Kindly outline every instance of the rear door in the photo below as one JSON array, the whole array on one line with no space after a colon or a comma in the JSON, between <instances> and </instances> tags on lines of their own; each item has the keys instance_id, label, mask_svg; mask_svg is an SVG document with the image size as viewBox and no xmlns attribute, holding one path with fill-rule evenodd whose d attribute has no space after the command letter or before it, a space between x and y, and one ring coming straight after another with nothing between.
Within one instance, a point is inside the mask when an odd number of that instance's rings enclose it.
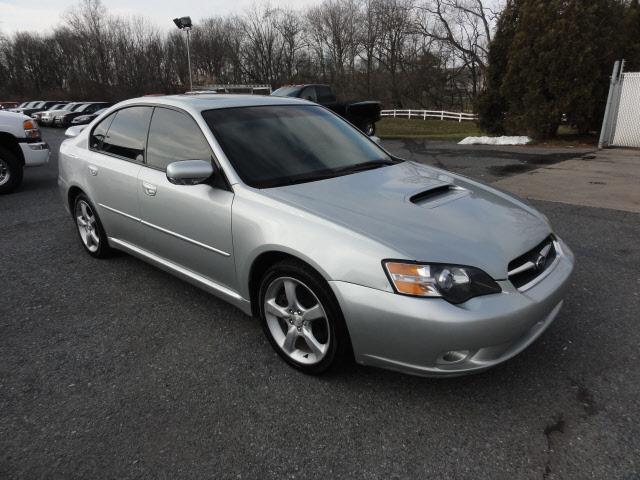
<instances>
[{"instance_id":1,"label":"rear door","mask_svg":"<svg viewBox=\"0 0 640 480\"><path fill-rule=\"evenodd\" d=\"M133 106L118 110L104 119L90 132L88 161L85 176L90 187L90 197L98 211L108 236L114 238L138 245L142 242L142 227L140 223L140 211L137 190L138 173L144 161L146 137L153 108L145 106Z\"/></svg>"},{"instance_id":2,"label":"rear door","mask_svg":"<svg viewBox=\"0 0 640 480\"><path fill-rule=\"evenodd\" d=\"M209 183L196 185L174 185L166 178L166 166L172 162L186 160L207 160L215 163L212 151L200 128L191 116L184 112L169 108L156 107L151 120L148 137L146 161L139 173L138 190L144 234L144 243L143 247L172 262L225 286L235 290L235 270L231 231L231 210L234 194L227 185L221 170L216 166L216 173Z\"/></svg>"}]
</instances>

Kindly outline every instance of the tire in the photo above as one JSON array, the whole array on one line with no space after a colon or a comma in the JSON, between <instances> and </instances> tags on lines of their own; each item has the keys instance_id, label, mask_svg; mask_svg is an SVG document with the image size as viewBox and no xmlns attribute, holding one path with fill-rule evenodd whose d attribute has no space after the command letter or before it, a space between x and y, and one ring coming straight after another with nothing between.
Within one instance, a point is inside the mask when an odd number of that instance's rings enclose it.
<instances>
[{"instance_id":1,"label":"tire","mask_svg":"<svg viewBox=\"0 0 640 480\"><path fill-rule=\"evenodd\" d=\"M13 191L22 183L23 175L23 168L20 162L14 153L4 147L0 146L0 194L7 194Z\"/></svg>"},{"instance_id":2,"label":"tire","mask_svg":"<svg viewBox=\"0 0 640 480\"><path fill-rule=\"evenodd\" d=\"M82 245L86 252L93 257L98 258L106 258L112 251L108 243L108 239L95 208L86 195L82 193L77 195L74 201L73 212L73 216L77 231Z\"/></svg>"},{"instance_id":3,"label":"tire","mask_svg":"<svg viewBox=\"0 0 640 480\"><path fill-rule=\"evenodd\" d=\"M366 135L370 136L374 136L376 131L376 127L375 122L369 122L364 124L363 131Z\"/></svg>"},{"instance_id":4,"label":"tire","mask_svg":"<svg viewBox=\"0 0 640 480\"><path fill-rule=\"evenodd\" d=\"M301 262L293 260L285 260L271 266L265 273L260 284L258 296L260 320L264 331L275 351L290 365L307 374L318 375L341 364L350 347L350 342L345 322L339 305L327 282L319 275Z\"/></svg>"}]
</instances>

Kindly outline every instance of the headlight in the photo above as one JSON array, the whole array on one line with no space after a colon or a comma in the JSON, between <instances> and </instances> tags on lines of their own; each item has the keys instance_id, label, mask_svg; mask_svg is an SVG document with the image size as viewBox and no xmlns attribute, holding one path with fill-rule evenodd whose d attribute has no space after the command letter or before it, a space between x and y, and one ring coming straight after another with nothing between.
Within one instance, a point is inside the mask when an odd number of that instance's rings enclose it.
<instances>
[{"instance_id":1,"label":"headlight","mask_svg":"<svg viewBox=\"0 0 640 480\"><path fill-rule=\"evenodd\" d=\"M451 303L457 304L462 303L474 297L501 292L500 286L487 274L481 270L473 267L456 265L436 264L426 264L397 261L385 261L383 264L396 293L420 297L441 297Z\"/></svg>"}]
</instances>

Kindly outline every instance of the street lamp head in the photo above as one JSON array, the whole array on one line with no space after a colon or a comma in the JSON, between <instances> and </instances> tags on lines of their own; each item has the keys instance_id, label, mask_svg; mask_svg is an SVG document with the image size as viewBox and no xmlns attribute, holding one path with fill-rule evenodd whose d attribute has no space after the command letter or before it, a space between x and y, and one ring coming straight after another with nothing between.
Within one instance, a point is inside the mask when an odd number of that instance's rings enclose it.
<instances>
[{"instance_id":1,"label":"street lamp head","mask_svg":"<svg viewBox=\"0 0 640 480\"><path fill-rule=\"evenodd\" d=\"M192 28L192 22L190 17L188 16L184 16L186 17L182 17L173 19L173 21L178 28L181 29L188 28Z\"/></svg>"}]
</instances>

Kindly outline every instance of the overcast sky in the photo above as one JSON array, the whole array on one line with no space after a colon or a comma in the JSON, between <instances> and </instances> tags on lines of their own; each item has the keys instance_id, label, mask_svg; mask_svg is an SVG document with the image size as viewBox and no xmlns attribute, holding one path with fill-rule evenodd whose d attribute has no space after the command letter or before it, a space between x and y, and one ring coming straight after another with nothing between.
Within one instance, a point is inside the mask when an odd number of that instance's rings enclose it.
<instances>
[{"instance_id":1,"label":"overcast sky","mask_svg":"<svg viewBox=\"0 0 640 480\"><path fill-rule=\"evenodd\" d=\"M257 0L103 0L103 3L111 13L126 15L143 15L161 27L174 28L172 21L174 17L189 15L195 21L201 18L218 14L241 13L256 4L267 3ZM77 0L0 0L0 32L7 34L13 33L17 30L39 30L45 32L51 31L60 20L63 13L71 7L77 4ZM319 3L321 0L273 0L268 3L273 6L289 6L297 8Z\"/></svg>"}]
</instances>

